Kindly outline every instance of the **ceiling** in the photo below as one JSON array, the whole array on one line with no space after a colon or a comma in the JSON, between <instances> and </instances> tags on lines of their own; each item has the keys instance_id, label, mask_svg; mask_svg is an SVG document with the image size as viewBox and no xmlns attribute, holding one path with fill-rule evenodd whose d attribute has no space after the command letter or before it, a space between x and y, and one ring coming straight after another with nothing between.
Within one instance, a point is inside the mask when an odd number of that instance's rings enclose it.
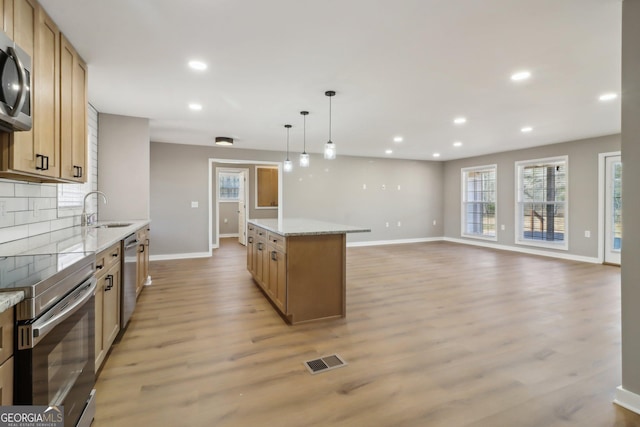
<instances>
[{"instance_id":1,"label":"ceiling","mask_svg":"<svg viewBox=\"0 0 640 427\"><path fill-rule=\"evenodd\" d=\"M332 137L339 155L349 155L434 160L433 152L445 160L585 138L620 132L620 98L603 103L597 98L605 92L621 92L621 0L252 0L120 0L98 1L74 0L39 0L90 66L89 100L99 112L149 118L152 141L212 146L215 136L233 136L236 149L286 150L285 124L291 123L291 152L303 151L303 121L299 111L308 110L306 131L307 151L320 154L329 135L329 98L323 94L329 89L337 92L332 101ZM208 63L207 71L197 73L186 65L193 58ZM514 83L509 76L521 70L531 71L530 79ZM187 106L195 101L203 106L202 111L191 111ZM464 125L454 125L453 120L461 115L468 119ZM523 126L532 126L533 132L521 133ZM398 135L404 139L399 144L392 140ZM453 141L464 143L454 148Z\"/></svg>"}]
</instances>

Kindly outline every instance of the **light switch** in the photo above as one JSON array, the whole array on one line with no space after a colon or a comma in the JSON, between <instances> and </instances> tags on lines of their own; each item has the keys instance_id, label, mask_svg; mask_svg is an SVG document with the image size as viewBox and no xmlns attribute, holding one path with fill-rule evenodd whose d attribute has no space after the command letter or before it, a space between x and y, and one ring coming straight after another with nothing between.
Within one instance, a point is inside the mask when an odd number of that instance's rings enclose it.
<instances>
[{"instance_id":1,"label":"light switch","mask_svg":"<svg viewBox=\"0 0 640 427\"><path fill-rule=\"evenodd\" d=\"M199 205L198 201L192 201L191 204L191 208L198 208L199 206Z\"/></svg>"},{"instance_id":2,"label":"light switch","mask_svg":"<svg viewBox=\"0 0 640 427\"><path fill-rule=\"evenodd\" d=\"M505 226L503 223L501 226L501 231L505 231Z\"/></svg>"},{"instance_id":3,"label":"light switch","mask_svg":"<svg viewBox=\"0 0 640 427\"><path fill-rule=\"evenodd\" d=\"M397 186L397 190L400 191L401 190L401 186L399 183Z\"/></svg>"},{"instance_id":4,"label":"light switch","mask_svg":"<svg viewBox=\"0 0 640 427\"><path fill-rule=\"evenodd\" d=\"M584 234L585 238L590 238L591 236L590 230L585 230Z\"/></svg>"},{"instance_id":5,"label":"light switch","mask_svg":"<svg viewBox=\"0 0 640 427\"><path fill-rule=\"evenodd\" d=\"M397 227L401 227L402 225L401 221L397 221Z\"/></svg>"},{"instance_id":6,"label":"light switch","mask_svg":"<svg viewBox=\"0 0 640 427\"><path fill-rule=\"evenodd\" d=\"M363 184L362 187L363 190L366 190L367 189L367 185L365 184Z\"/></svg>"}]
</instances>

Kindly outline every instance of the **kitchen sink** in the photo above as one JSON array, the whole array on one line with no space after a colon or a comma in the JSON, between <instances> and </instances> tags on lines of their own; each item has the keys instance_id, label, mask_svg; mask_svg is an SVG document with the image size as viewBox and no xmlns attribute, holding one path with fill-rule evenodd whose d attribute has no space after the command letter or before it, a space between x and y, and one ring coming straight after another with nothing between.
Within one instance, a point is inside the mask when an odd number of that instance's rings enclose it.
<instances>
[{"instance_id":1,"label":"kitchen sink","mask_svg":"<svg viewBox=\"0 0 640 427\"><path fill-rule=\"evenodd\" d=\"M105 223L107 224L103 224L95 225L94 228L118 228L127 227L133 224L129 223Z\"/></svg>"}]
</instances>

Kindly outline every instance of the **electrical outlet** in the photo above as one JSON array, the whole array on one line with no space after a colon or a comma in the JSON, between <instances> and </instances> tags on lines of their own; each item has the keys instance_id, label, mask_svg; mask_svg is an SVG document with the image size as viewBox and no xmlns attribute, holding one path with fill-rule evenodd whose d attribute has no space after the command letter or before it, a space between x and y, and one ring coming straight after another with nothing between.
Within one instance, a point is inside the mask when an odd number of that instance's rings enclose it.
<instances>
[{"instance_id":1,"label":"electrical outlet","mask_svg":"<svg viewBox=\"0 0 640 427\"><path fill-rule=\"evenodd\" d=\"M224 224L227 224L228 223L228 219L226 218L223 219Z\"/></svg>"},{"instance_id":2,"label":"electrical outlet","mask_svg":"<svg viewBox=\"0 0 640 427\"><path fill-rule=\"evenodd\" d=\"M367 189L367 185L365 184L363 184L362 187L363 190L366 190Z\"/></svg>"},{"instance_id":3,"label":"electrical outlet","mask_svg":"<svg viewBox=\"0 0 640 427\"><path fill-rule=\"evenodd\" d=\"M389 222L386 222L385 225L388 229L389 226Z\"/></svg>"},{"instance_id":4,"label":"electrical outlet","mask_svg":"<svg viewBox=\"0 0 640 427\"><path fill-rule=\"evenodd\" d=\"M590 238L591 236L590 230L585 230L584 234L585 238Z\"/></svg>"},{"instance_id":5,"label":"electrical outlet","mask_svg":"<svg viewBox=\"0 0 640 427\"><path fill-rule=\"evenodd\" d=\"M433 222L433 226L436 226L437 224L437 222L434 218Z\"/></svg>"},{"instance_id":6,"label":"electrical outlet","mask_svg":"<svg viewBox=\"0 0 640 427\"><path fill-rule=\"evenodd\" d=\"M401 221L398 221L397 223L397 227L401 227L402 225Z\"/></svg>"},{"instance_id":7,"label":"electrical outlet","mask_svg":"<svg viewBox=\"0 0 640 427\"><path fill-rule=\"evenodd\" d=\"M397 186L397 190L400 191L401 190L401 186L399 183Z\"/></svg>"},{"instance_id":8,"label":"electrical outlet","mask_svg":"<svg viewBox=\"0 0 640 427\"><path fill-rule=\"evenodd\" d=\"M505 231L505 226L503 223L501 226L501 231Z\"/></svg>"},{"instance_id":9,"label":"electrical outlet","mask_svg":"<svg viewBox=\"0 0 640 427\"><path fill-rule=\"evenodd\" d=\"M199 206L199 205L198 201L192 201L191 204L191 208L198 208Z\"/></svg>"},{"instance_id":10,"label":"electrical outlet","mask_svg":"<svg viewBox=\"0 0 640 427\"><path fill-rule=\"evenodd\" d=\"M384 184L382 184L382 190L386 190L386 185Z\"/></svg>"}]
</instances>

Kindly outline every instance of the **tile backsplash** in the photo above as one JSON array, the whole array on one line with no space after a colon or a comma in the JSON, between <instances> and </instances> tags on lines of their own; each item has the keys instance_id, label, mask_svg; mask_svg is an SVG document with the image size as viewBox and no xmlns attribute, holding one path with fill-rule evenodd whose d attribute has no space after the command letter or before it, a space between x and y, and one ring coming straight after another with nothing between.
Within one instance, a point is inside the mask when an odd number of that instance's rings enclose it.
<instances>
[{"instance_id":1,"label":"tile backsplash","mask_svg":"<svg viewBox=\"0 0 640 427\"><path fill-rule=\"evenodd\" d=\"M0 179L0 244L74 226L80 224L79 212L66 213L59 213L57 200L59 184L48 184L30 183L19 181ZM89 144L90 148L88 156L91 186L93 190L97 190L97 134L97 111L90 105L88 111ZM91 201L93 206L88 206L93 213L97 211L97 200L94 196Z\"/></svg>"}]
</instances>

